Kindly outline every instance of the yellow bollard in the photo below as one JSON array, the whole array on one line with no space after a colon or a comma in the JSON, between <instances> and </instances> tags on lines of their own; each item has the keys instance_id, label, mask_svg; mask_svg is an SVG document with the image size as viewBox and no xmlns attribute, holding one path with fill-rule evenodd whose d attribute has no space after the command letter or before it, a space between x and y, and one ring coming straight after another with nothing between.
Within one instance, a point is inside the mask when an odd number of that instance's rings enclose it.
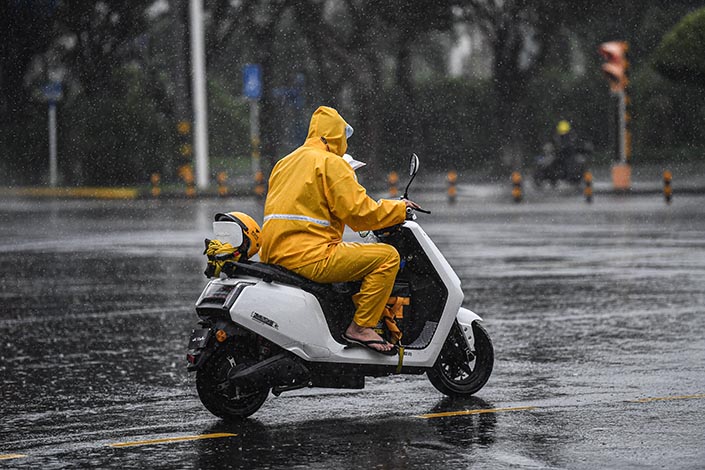
<instances>
[{"instance_id":1,"label":"yellow bollard","mask_svg":"<svg viewBox=\"0 0 705 470\"><path fill-rule=\"evenodd\" d=\"M265 196L265 192L264 175L261 170L256 170L254 177L255 181L254 192L256 196L262 198Z\"/></svg>"},{"instance_id":2,"label":"yellow bollard","mask_svg":"<svg viewBox=\"0 0 705 470\"><path fill-rule=\"evenodd\" d=\"M593 186L592 188L593 178L591 171L586 171L583 176L584 184L585 182L584 195L585 199L587 203L592 203L593 199Z\"/></svg>"},{"instance_id":3,"label":"yellow bollard","mask_svg":"<svg viewBox=\"0 0 705 470\"><path fill-rule=\"evenodd\" d=\"M226 184L227 182L227 173L223 171L222 171L217 174L216 180L217 178L218 188L218 195L221 197L225 197L228 193L228 189Z\"/></svg>"},{"instance_id":4,"label":"yellow bollard","mask_svg":"<svg viewBox=\"0 0 705 470\"><path fill-rule=\"evenodd\" d=\"M447 188L448 199L450 203L455 203L457 196L457 187L456 187L458 175L455 171L452 170L447 173L447 177L448 189Z\"/></svg>"},{"instance_id":5,"label":"yellow bollard","mask_svg":"<svg viewBox=\"0 0 705 470\"><path fill-rule=\"evenodd\" d=\"M152 186L151 189L151 193L152 197L156 198L160 196L161 192L161 189L159 185L160 183L160 174L158 173L152 173L150 177L150 181Z\"/></svg>"},{"instance_id":6,"label":"yellow bollard","mask_svg":"<svg viewBox=\"0 0 705 470\"><path fill-rule=\"evenodd\" d=\"M663 171L664 193L664 197L667 204L671 204L673 191L671 183L672 181L672 174L669 170Z\"/></svg>"},{"instance_id":7,"label":"yellow bollard","mask_svg":"<svg viewBox=\"0 0 705 470\"><path fill-rule=\"evenodd\" d=\"M521 175L518 171L512 172L511 178L513 185L512 194L514 201L518 203L521 202L523 196L522 191L522 179Z\"/></svg>"},{"instance_id":8,"label":"yellow bollard","mask_svg":"<svg viewBox=\"0 0 705 470\"><path fill-rule=\"evenodd\" d=\"M193 170L190 164L186 164L181 166L178 170L178 175L182 178L186 185L185 193L187 197L194 197L196 193L194 182Z\"/></svg>"},{"instance_id":9,"label":"yellow bollard","mask_svg":"<svg viewBox=\"0 0 705 470\"><path fill-rule=\"evenodd\" d=\"M389 185L389 194L391 198L397 197L398 193L398 189L397 187L399 180L398 174L394 171L393 171L388 174L388 176L387 181Z\"/></svg>"}]
</instances>

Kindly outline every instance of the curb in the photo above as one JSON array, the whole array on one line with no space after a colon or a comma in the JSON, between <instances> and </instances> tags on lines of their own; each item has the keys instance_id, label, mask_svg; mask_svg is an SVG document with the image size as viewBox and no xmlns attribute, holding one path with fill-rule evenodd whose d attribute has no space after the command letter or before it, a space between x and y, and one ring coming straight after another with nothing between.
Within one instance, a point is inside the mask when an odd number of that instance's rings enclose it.
<instances>
[{"instance_id":1,"label":"curb","mask_svg":"<svg viewBox=\"0 0 705 470\"><path fill-rule=\"evenodd\" d=\"M113 200L125 200L148 199L156 200L167 199L200 199L207 198L220 199L230 197L256 196L251 190L230 191L223 196L214 191L208 191L189 196L184 192L163 192L157 197L153 196L149 189L129 188L89 187L65 188L31 187L21 187L19 188L0 188L0 197L50 198L61 199L90 199Z\"/></svg>"}]
</instances>

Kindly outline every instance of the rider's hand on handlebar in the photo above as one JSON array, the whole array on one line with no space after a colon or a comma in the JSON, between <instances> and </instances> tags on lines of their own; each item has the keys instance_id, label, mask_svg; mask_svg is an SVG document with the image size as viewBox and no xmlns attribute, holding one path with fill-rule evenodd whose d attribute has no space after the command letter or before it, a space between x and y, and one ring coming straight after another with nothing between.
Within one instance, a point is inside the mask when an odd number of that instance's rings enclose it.
<instances>
[{"instance_id":1,"label":"rider's hand on handlebar","mask_svg":"<svg viewBox=\"0 0 705 470\"><path fill-rule=\"evenodd\" d=\"M420 209L420 206L414 202L410 200L406 199L403 199L404 203L405 202L407 210L409 208L416 210Z\"/></svg>"},{"instance_id":2,"label":"rider's hand on handlebar","mask_svg":"<svg viewBox=\"0 0 705 470\"><path fill-rule=\"evenodd\" d=\"M422 212L420 213L430 214L431 212L427 210L421 208L419 205L412 201L407 199L402 198L406 205L406 209L407 213L411 213L415 211Z\"/></svg>"}]
</instances>

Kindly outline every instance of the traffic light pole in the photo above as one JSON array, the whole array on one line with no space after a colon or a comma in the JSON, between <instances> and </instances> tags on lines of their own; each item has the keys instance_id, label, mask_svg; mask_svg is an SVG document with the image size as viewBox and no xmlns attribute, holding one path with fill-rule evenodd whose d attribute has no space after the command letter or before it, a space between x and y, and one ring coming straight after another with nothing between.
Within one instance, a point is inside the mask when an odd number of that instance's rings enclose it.
<instances>
[{"instance_id":1,"label":"traffic light pole","mask_svg":"<svg viewBox=\"0 0 705 470\"><path fill-rule=\"evenodd\" d=\"M612 178L614 190L627 191L631 189L631 134L628 128L630 117L628 108L629 100L627 93L629 81L627 74L629 63L626 56L628 45L625 41L612 41L601 44L598 49L599 53L604 57L607 62L601 66L602 70L609 82L612 94L617 97L617 117L615 121L617 129L615 133L617 141L615 147L615 163L612 168Z\"/></svg>"},{"instance_id":2,"label":"traffic light pole","mask_svg":"<svg viewBox=\"0 0 705 470\"><path fill-rule=\"evenodd\" d=\"M57 120L56 101L50 101L48 107L48 120L49 142L49 177L50 187L54 188L58 185L57 154Z\"/></svg>"},{"instance_id":3,"label":"traffic light pole","mask_svg":"<svg viewBox=\"0 0 705 470\"><path fill-rule=\"evenodd\" d=\"M612 168L612 180L614 189L618 191L629 191L631 187L630 141L630 134L627 125L627 102L628 98L625 90L621 90L615 93L617 97L617 112L618 116L616 121L617 125L617 140L616 151L617 149L616 161Z\"/></svg>"},{"instance_id":4,"label":"traffic light pole","mask_svg":"<svg viewBox=\"0 0 705 470\"><path fill-rule=\"evenodd\" d=\"M620 164L628 164L626 149L626 136L627 132L626 127L626 94L624 90L618 92L617 96L618 98L618 160Z\"/></svg>"}]
</instances>

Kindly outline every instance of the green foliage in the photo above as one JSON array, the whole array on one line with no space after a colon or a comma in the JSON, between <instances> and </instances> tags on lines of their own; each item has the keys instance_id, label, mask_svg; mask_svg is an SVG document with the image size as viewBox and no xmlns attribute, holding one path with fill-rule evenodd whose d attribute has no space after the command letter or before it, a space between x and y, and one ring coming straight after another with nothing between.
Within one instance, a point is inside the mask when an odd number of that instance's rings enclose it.
<instances>
[{"instance_id":1,"label":"green foliage","mask_svg":"<svg viewBox=\"0 0 705 470\"><path fill-rule=\"evenodd\" d=\"M163 156L175 155L177 146L169 120L158 111L157 103L145 93L146 87L145 78L137 68L124 67L114 70L110 83L113 93L102 95L79 95L65 107L61 117L60 173L64 175L65 183L77 185L115 185L141 183L148 180L152 172L163 172Z\"/></svg>"},{"instance_id":2,"label":"green foliage","mask_svg":"<svg viewBox=\"0 0 705 470\"><path fill-rule=\"evenodd\" d=\"M487 131L492 125L493 116L490 111L493 107L493 96L487 83L477 82L466 82L462 80L444 80L425 84L417 89L418 119L422 137L423 148L419 149L431 167L442 171L451 167L457 170L479 168L494 159L489 150L493 147L493 133Z\"/></svg>"},{"instance_id":3,"label":"green foliage","mask_svg":"<svg viewBox=\"0 0 705 470\"><path fill-rule=\"evenodd\" d=\"M587 141L600 148L609 144L609 121L608 117L612 106L606 84L592 75L577 76L571 73L555 68L550 68L545 70L530 83L524 103L525 111L528 121L528 131L524 137L528 151L537 154L545 142L549 141L558 122L563 119L568 120L580 139Z\"/></svg>"},{"instance_id":4,"label":"green foliage","mask_svg":"<svg viewBox=\"0 0 705 470\"><path fill-rule=\"evenodd\" d=\"M705 119L705 94L685 83L675 84L662 78L647 66L633 75L631 91L633 98L634 117L632 127L635 137L635 155L651 160L663 158L667 158L670 152L666 149L695 145L705 145L705 127L701 124Z\"/></svg>"},{"instance_id":5,"label":"green foliage","mask_svg":"<svg viewBox=\"0 0 705 470\"><path fill-rule=\"evenodd\" d=\"M676 82L683 82L695 84L705 89L705 7L687 15L687 16L664 36L654 55L654 66L662 75Z\"/></svg>"},{"instance_id":6,"label":"green foliage","mask_svg":"<svg viewBox=\"0 0 705 470\"><path fill-rule=\"evenodd\" d=\"M13 116L14 120L0 126L0 184L7 185L22 185L28 182L37 183L48 181L49 154L47 116L47 103L31 101L23 109Z\"/></svg>"},{"instance_id":7,"label":"green foliage","mask_svg":"<svg viewBox=\"0 0 705 470\"><path fill-rule=\"evenodd\" d=\"M249 159L251 148L249 133L249 108L247 102L241 99L236 99L228 90L226 85L217 79L209 80L208 93L209 154L213 158L226 163L228 159L245 158Z\"/></svg>"}]
</instances>

